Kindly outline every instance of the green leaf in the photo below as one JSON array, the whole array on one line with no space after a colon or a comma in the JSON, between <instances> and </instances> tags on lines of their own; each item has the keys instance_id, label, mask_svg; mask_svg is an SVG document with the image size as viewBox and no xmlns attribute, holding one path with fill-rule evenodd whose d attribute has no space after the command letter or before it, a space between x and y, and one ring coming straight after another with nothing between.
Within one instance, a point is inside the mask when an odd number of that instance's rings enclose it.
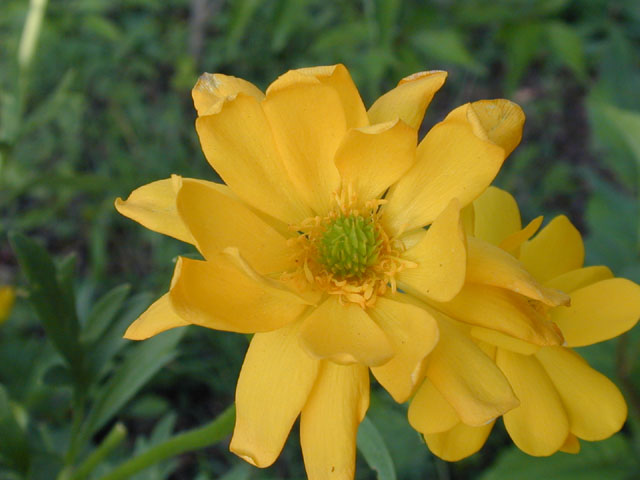
<instances>
[{"instance_id":1,"label":"green leaf","mask_svg":"<svg viewBox=\"0 0 640 480\"><path fill-rule=\"evenodd\" d=\"M130 287L127 283L114 288L101 297L93 306L88 316L84 330L82 333L82 341L89 343L97 340L111 324L130 291Z\"/></svg>"},{"instance_id":2,"label":"green leaf","mask_svg":"<svg viewBox=\"0 0 640 480\"><path fill-rule=\"evenodd\" d=\"M179 329L160 334L148 340L138 343L130 351L111 379L99 389L95 397L97 399L84 424L78 443L83 444L92 434L103 426L163 367L176 356L175 348L184 333L185 329Z\"/></svg>"},{"instance_id":3,"label":"green leaf","mask_svg":"<svg viewBox=\"0 0 640 480\"><path fill-rule=\"evenodd\" d=\"M581 442L581 452L575 455L563 453L559 453L547 458L538 458L529 456L514 447L507 450L500 455L494 465L482 476L481 480L534 480L546 479L561 480L627 480L637 466L627 442L623 435L619 434L607 440L593 443ZM515 478L514 472L519 472Z\"/></svg>"},{"instance_id":4,"label":"green leaf","mask_svg":"<svg viewBox=\"0 0 640 480\"><path fill-rule=\"evenodd\" d=\"M357 436L357 446L368 464L377 474L378 480L396 480L396 475L393 462L387 447L382 436L372 421L365 417L359 428Z\"/></svg>"},{"instance_id":5,"label":"green leaf","mask_svg":"<svg viewBox=\"0 0 640 480\"><path fill-rule=\"evenodd\" d=\"M9 235L10 242L29 285L29 298L51 342L67 361L78 384L83 382L83 357L78 336L79 327L74 304L73 292L62 288L58 282L56 269L52 259L44 248L34 241L21 234L13 232Z\"/></svg>"},{"instance_id":6,"label":"green leaf","mask_svg":"<svg viewBox=\"0 0 640 480\"><path fill-rule=\"evenodd\" d=\"M27 471L29 464L29 446L25 430L16 417L15 407L11 404L9 397L3 385L0 384L0 458L3 458L11 467L23 472Z\"/></svg>"},{"instance_id":7,"label":"green leaf","mask_svg":"<svg viewBox=\"0 0 640 480\"><path fill-rule=\"evenodd\" d=\"M221 477L220 476L219 480L247 480L250 478L252 471L252 467L248 464L243 462L236 465Z\"/></svg>"},{"instance_id":8,"label":"green leaf","mask_svg":"<svg viewBox=\"0 0 640 480\"><path fill-rule=\"evenodd\" d=\"M579 80L586 80L587 76L586 65L584 54L584 48L582 39L576 31L568 25L561 22L556 21L545 24L546 32L552 54L556 56L560 62L571 70Z\"/></svg>"},{"instance_id":9,"label":"green leaf","mask_svg":"<svg viewBox=\"0 0 640 480\"><path fill-rule=\"evenodd\" d=\"M507 56L506 61L507 68L505 81L507 90L511 91L515 90L524 74L533 61L540 47L540 41L543 31L541 24L537 22L530 22L525 24L512 26L504 29L503 36Z\"/></svg>"}]
</instances>

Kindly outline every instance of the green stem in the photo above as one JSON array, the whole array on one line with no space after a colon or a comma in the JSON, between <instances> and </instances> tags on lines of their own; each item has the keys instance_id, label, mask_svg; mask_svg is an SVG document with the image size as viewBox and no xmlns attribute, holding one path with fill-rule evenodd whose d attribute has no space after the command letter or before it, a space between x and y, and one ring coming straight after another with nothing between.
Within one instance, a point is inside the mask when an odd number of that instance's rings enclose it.
<instances>
[{"instance_id":1,"label":"green stem","mask_svg":"<svg viewBox=\"0 0 640 480\"><path fill-rule=\"evenodd\" d=\"M126 438L127 431L123 424L117 423L103 441L87 458L70 477L71 480L83 480Z\"/></svg>"},{"instance_id":2,"label":"green stem","mask_svg":"<svg viewBox=\"0 0 640 480\"><path fill-rule=\"evenodd\" d=\"M126 479L138 472L154 464L188 451L200 449L218 442L231 433L235 418L235 406L231 405L209 424L175 436L155 446L135 457L125 462L109 473L103 476L98 480L115 480Z\"/></svg>"}]
</instances>

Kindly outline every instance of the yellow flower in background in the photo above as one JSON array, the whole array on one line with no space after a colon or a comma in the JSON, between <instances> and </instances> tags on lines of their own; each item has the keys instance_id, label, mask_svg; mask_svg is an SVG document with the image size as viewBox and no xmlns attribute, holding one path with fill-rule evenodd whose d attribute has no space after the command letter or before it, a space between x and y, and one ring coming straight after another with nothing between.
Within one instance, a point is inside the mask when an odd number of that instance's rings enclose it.
<instances>
[{"instance_id":1,"label":"yellow flower in background","mask_svg":"<svg viewBox=\"0 0 640 480\"><path fill-rule=\"evenodd\" d=\"M11 286L2 286L0 289L0 324L4 323L8 318L12 310L15 299L15 289Z\"/></svg>"},{"instance_id":2,"label":"yellow flower in background","mask_svg":"<svg viewBox=\"0 0 640 480\"><path fill-rule=\"evenodd\" d=\"M158 300L127 330L126 338L144 339L170 328L191 324L254 335L242 368L236 392L237 421L230 449L256 466L266 467L275 461L298 414L305 465L310 478L352 478L355 467L355 436L369 404L368 366L382 385L399 401L406 401L414 391L426 365L425 360L438 340L438 321L427 311L411 303L414 294L434 302L448 302L462 289L466 268L466 244L460 210L485 190L520 139L524 117L519 107L505 100L482 101L460 107L435 126L417 146L417 131L430 100L446 79L445 72L422 72L406 78L366 110L347 70L341 65L288 71L269 86L265 94L245 80L218 74L203 74L192 92L198 115L196 126L206 158L227 185L177 177L155 182L135 190L126 201L116 200L117 210L148 228L195 245L205 260L178 259L169 293ZM498 414L513 406L513 393L510 397Z\"/></svg>"},{"instance_id":3,"label":"yellow flower in background","mask_svg":"<svg viewBox=\"0 0 640 480\"><path fill-rule=\"evenodd\" d=\"M612 338L632 328L640 317L640 286L628 280L614 277L610 270L605 266L583 267L584 248L580 234L565 216L556 217L533 238L529 240L541 225L542 219L538 217L522 230L519 210L513 196L492 186L474 202L467 228L470 234L468 270L473 282L475 268L483 262L484 299L477 302L477 309L482 310L488 304L493 304L495 313L502 316L498 324L518 317L511 312L511 305L504 302L505 295L517 292L513 285L490 286L501 282L491 281L501 277L505 262L495 262L492 267L479 253L481 247L490 250L483 242L494 245L521 261L524 268L546 287L567 292L571 298L571 305L551 307L539 301L525 300L530 306L559 328L565 340L564 346L544 346L512 336L513 332L502 332L475 326L470 328L469 333L478 345L493 359L507 378L521 404L503 415L505 426L514 443L523 451L533 456L547 456L559 451L577 453L580 447L579 439L593 441L605 439L619 430L626 419L627 409L624 399L616 386L603 375L591 368L572 348L593 344ZM427 380L419 389L410 406L409 420L413 427L422 433L431 451L445 460L456 461L474 453L481 448L493 427L494 420L482 426L470 426L432 381Z\"/></svg>"}]
</instances>

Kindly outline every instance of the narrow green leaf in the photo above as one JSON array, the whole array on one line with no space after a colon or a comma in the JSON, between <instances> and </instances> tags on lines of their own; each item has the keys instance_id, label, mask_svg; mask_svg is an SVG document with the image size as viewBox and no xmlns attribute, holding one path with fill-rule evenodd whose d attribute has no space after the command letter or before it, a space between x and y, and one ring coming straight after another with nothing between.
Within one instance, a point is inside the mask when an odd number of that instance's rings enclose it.
<instances>
[{"instance_id":1,"label":"narrow green leaf","mask_svg":"<svg viewBox=\"0 0 640 480\"><path fill-rule=\"evenodd\" d=\"M84 442L97 430L107 422L163 367L176 356L175 348L184 333L185 329L178 329L161 334L143 342L136 344L131 350L110 380L100 388L96 395L96 401L84 424L80 437Z\"/></svg>"},{"instance_id":2,"label":"narrow green leaf","mask_svg":"<svg viewBox=\"0 0 640 480\"><path fill-rule=\"evenodd\" d=\"M556 56L560 62L570 69L575 74L578 79L583 80L587 78L586 64L584 54L584 48L582 40L576 30L564 23L556 21L546 23L546 32L551 48L552 54Z\"/></svg>"},{"instance_id":3,"label":"narrow green leaf","mask_svg":"<svg viewBox=\"0 0 640 480\"><path fill-rule=\"evenodd\" d=\"M72 293L62 288L57 279L57 272L52 259L44 248L34 241L21 234L13 232L9 234L10 242L29 285L29 298L51 342L67 361L77 382L82 383L83 372L82 351L80 347L78 335L78 323Z\"/></svg>"},{"instance_id":4,"label":"narrow green leaf","mask_svg":"<svg viewBox=\"0 0 640 480\"><path fill-rule=\"evenodd\" d=\"M83 342L91 343L100 337L111 324L130 291L130 287L127 283L114 288L105 294L95 303L90 312L86 321L86 324L81 337Z\"/></svg>"},{"instance_id":5,"label":"narrow green leaf","mask_svg":"<svg viewBox=\"0 0 640 480\"><path fill-rule=\"evenodd\" d=\"M430 59L436 60L446 63L458 65L478 74L484 74L486 70L484 66L476 60L464 44L462 36L458 31L451 29L444 29L440 30L427 30L421 31L412 37L412 43L418 50L422 52Z\"/></svg>"},{"instance_id":6,"label":"narrow green leaf","mask_svg":"<svg viewBox=\"0 0 640 480\"><path fill-rule=\"evenodd\" d=\"M377 474L378 480L396 480L396 475L394 465L391 457L383 438L374 424L366 417L360 425L357 436L357 446L368 464Z\"/></svg>"},{"instance_id":7,"label":"narrow green leaf","mask_svg":"<svg viewBox=\"0 0 640 480\"><path fill-rule=\"evenodd\" d=\"M25 430L20 425L15 415L14 408L4 387L0 383L0 458L3 458L12 467L22 472L26 472L29 465L29 446Z\"/></svg>"}]
</instances>

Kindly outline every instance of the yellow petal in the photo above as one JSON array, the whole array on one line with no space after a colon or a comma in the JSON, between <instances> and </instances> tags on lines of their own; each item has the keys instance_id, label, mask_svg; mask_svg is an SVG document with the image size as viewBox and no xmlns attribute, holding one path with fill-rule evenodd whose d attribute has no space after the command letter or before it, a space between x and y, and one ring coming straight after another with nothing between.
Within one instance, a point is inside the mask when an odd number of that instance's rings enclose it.
<instances>
[{"instance_id":1,"label":"yellow petal","mask_svg":"<svg viewBox=\"0 0 640 480\"><path fill-rule=\"evenodd\" d=\"M577 437L571 433L570 433L564 443L560 450L565 453L576 454L580 452L580 443Z\"/></svg>"},{"instance_id":2,"label":"yellow petal","mask_svg":"<svg viewBox=\"0 0 640 480\"><path fill-rule=\"evenodd\" d=\"M543 221L543 216L538 216L530 222L522 229L506 237L499 245L500 248L512 254L517 257L519 257L520 250L520 246L534 235L540 227Z\"/></svg>"},{"instance_id":3,"label":"yellow petal","mask_svg":"<svg viewBox=\"0 0 640 480\"><path fill-rule=\"evenodd\" d=\"M543 283L552 278L572 270L582 267L584 260L584 246L580 234L565 215L557 216L531 240L521 245L520 260L531 274L539 281Z\"/></svg>"},{"instance_id":4,"label":"yellow petal","mask_svg":"<svg viewBox=\"0 0 640 480\"><path fill-rule=\"evenodd\" d=\"M149 229L172 237L188 243L195 244L194 238L177 213L176 204L176 198L181 180L177 175L172 178L156 181L138 188L131 193L125 202L120 198L115 199L115 207L119 213L139 223Z\"/></svg>"},{"instance_id":5,"label":"yellow petal","mask_svg":"<svg viewBox=\"0 0 640 480\"><path fill-rule=\"evenodd\" d=\"M240 250L245 258L261 273L281 272L290 268L291 264L290 253L284 237L262 220L244 204L235 198L205 184L185 179L178 194L177 205L179 215L195 237L199 249L206 258L214 257L227 247L234 246Z\"/></svg>"},{"instance_id":6,"label":"yellow petal","mask_svg":"<svg viewBox=\"0 0 640 480\"><path fill-rule=\"evenodd\" d=\"M536 345L561 345L564 341L561 333L554 323L548 321L544 313L539 310L538 305L522 296L503 289L475 284L466 284L455 298L445 303L438 303L432 302L436 308L459 321L484 328L491 329Z\"/></svg>"},{"instance_id":7,"label":"yellow petal","mask_svg":"<svg viewBox=\"0 0 640 480\"><path fill-rule=\"evenodd\" d=\"M470 332L473 337L494 346L513 352L519 353L525 355L530 355L539 350L540 346L527 342L492 329L480 327L472 327Z\"/></svg>"},{"instance_id":8,"label":"yellow petal","mask_svg":"<svg viewBox=\"0 0 640 480\"><path fill-rule=\"evenodd\" d=\"M417 138L417 131L411 128L401 121L395 121L362 128L349 130L339 147L335 157L335 162L341 176L343 187L351 185L361 201L378 198L409 169L414 162Z\"/></svg>"},{"instance_id":9,"label":"yellow petal","mask_svg":"<svg viewBox=\"0 0 640 480\"><path fill-rule=\"evenodd\" d=\"M569 422L559 395L550 379L538 361L535 356L526 356L499 349L496 359L497 364L507 377L515 393L520 401L520 406L504 414L504 421L506 429L514 442L521 450L530 455L537 456L547 456L553 454L561 448L569 433Z\"/></svg>"},{"instance_id":10,"label":"yellow petal","mask_svg":"<svg viewBox=\"0 0 640 480\"><path fill-rule=\"evenodd\" d=\"M130 325L124 334L124 338L132 340L143 340L170 329L189 325L189 323L181 318L175 311L172 306L169 298L169 294L165 294L157 300Z\"/></svg>"},{"instance_id":11,"label":"yellow petal","mask_svg":"<svg viewBox=\"0 0 640 480\"><path fill-rule=\"evenodd\" d=\"M249 82L243 79L218 73L214 74L208 73L203 73L192 90L192 96L195 107L199 116L203 116L218 113L225 101L232 100L240 93L251 96L260 101L264 98L264 94L255 86Z\"/></svg>"},{"instance_id":12,"label":"yellow petal","mask_svg":"<svg viewBox=\"0 0 640 480\"><path fill-rule=\"evenodd\" d=\"M516 201L513 196L506 191L490 185L473 203L474 219L475 217L473 235L478 238L495 245L499 245L502 241L510 235L520 230L521 226L521 221L520 212Z\"/></svg>"},{"instance_id":13,"label":"yellow petal","mask_svg":"<svg viewBox=\"0 0 640 480\"><path fill-rule=\"evenodd\" d=\"M510 254L496 246L473 237L468 237L468 257L466 275L466 282L498 287L512 291L551 306L562 305L567 305L570 299L568 295L558 290L552 289L539 284L517 259Z\"/></svg>"},{"instance_id":14,"label":"yellow petal","mask_svg":"<svg viewBox=\"0 0 640 480\"><path fill-rule=\"evenodd\" d=\"M551 312L551 318L559 327L562 331L568 346L585 346L612 338L625 332L634 326L640 317L640 286L629 280L621 278L614 278L601 281L576 290L571 293L571 307L556 307Z\"/></svg>"},{"instance_id":15,"label":"yellow petal","mask_svg":"<svg viewBox=\"0 0 640 480\"><path fill-rule=\"evenodd\" d=\"M329 362L322 362L321 368L317 381L301 414L300 427L300 438L306 471L309 480L352 480L355 472L356 438L358 426L365 416L369 403L369 380L367 368L361 365L342 366Z\"/></svg>"},{"instance_id":16,"label":"yellow petal","mask_svg":"<svg viewBox=\"0 0 640 480\"><path fill-rule=\"evenodd\" d=\"M295 295L273 284L265 279L260 282L256 275L251 276L236 266L227 255L222 254L205 262L180 257L177 263L170 291L171 302L175 310L185 321L213 329L246 333L261 332L274 330L294 321L306 309L306 302Z\"/></svg>"},{"instance_id":17,"label":"yellow petal","mask_svg":"<svg viewBox=\"0 0 640 480\"><path fill-rule=\"evenodd\" d=\"M449 322L439 319L440 339L436 347L431 354L427 372L427 377L454 409L462 422L468 425L481 426L494 419L518 405L518 401L505 377L490 358L472 341L468 334Z\"/></svg>"},{"instance_id":18,"label":"yellow petal","mask_svg":"<svg viewBox=\"0 0 640 480\"><path fill-rule=\"evenodd\" d=\"M426 110L436 92L441 88L447 78L447 73L443 71L426 71L413 74L401 80L395 88L378 98L368 111L369 120L371 124L382 123L399 118L416 130L420 127Z\"/></svg>"},{"instance_id":19,"label":"yellow petal","mask_svg":"<svg viewBox=\"0 0 640 480\"><path fill-rule=\"evenodd\" d=\"M301 321L271 332L255 334L248 349L238 380L236 391L236 424L229 449L253 465L261 468L269 466L277 459L292 426L305 404L317 377L319 362L308 355L299 346L298 335Z\"/></svg>"},{"instance_id":20,"label":"yellow petal","mask_svg":"<svg viewBox=\"0 0 640 480\"><path fill-rule=\"evenodd\" d=\"M341 304L337 297L331 295L305 319L300 336L303 345L310 354L318 358L325 358L342 364L346 364L358 362L368 366L378 366L389 360L394 353L394 349L390 340L383 330L369 317L361 307L350 302Z\"/></svg>"},{"instance_id":21,"label":"yellow petal","mask_svg":"<svg viewBox=\"0 0 640 480\"><path fill-rule=\"evenodd\" d=\"M624 398L617 387L605 376L590 367L578 354L567 348L559 347L547 347L540 350L536 356L550 377L562 400L569 418L571 432L579 438L590 441L602 440L612 435L621 429L627 417L627 408Z\"/></svg>"},{"instance_id":22,"label":"yellow petal","mask_svg":"<svg viewBox=\"0 0 640 480\"><path fill-rule=\"evenodd\" d=\"M603 280L613 278L613 274L609 268L605 266L592 266L575 269L553 278L546 282L547 286L570 293L578 289Z\"/></svg>"},{"instance_id":23,"label":"yellow petal","mask_svg":"<svg viewBox=\"0 0 640 480\"><path fill-rule=\"evenodd\" d=\"M424 437L430 451L440 458L446 461L452 462L461 460L479 451L486 441L495 422L490 422L489 424L477 427L470 426L460 423L451 429L445 432L426 435Z\"/></svg>"},{"instance_id":24,"label":"yellow petal","mask_svg":"<svg viewBox=\"0 0 640 480\"><path fill-rule=\"evenodd\" d=\"M502 148L476 135L468 122L454 121L445 121L432 128L418 146L416 162L410 170L391 188L387 197L389 202L385 207L385 218L389 231L396 234L430 224L445 208L453 198L458 198L462 208L473 200L492 182L501 166L506 154Z\"/></svg>"},{"instance_id":25,"label":"yellow petal","mask_svg":"<svg viewBox=\"0 0 640 480\"><path fill-rule=\"evenodd\" d=\"M520 142L525 119L523 111L517 104L505 99L496 99L494 100L482 100L466 104L452 111L445 120L469 121L477 135L487 139L503 148L507 157Z\"/></svg>"},{"instance_id":26,"label":"yellow petal","mask_svg":"<svg viewBox=\"0 0 640 480\"><path fill-rule=\"evenodd\" d=\"M396 277L399 284L408 292L421 294L433 300L445 302L453 298L460 290L464 283L467 258L466 253L465 237L460 217L460 209L459 204L455 198L437 218L417 244L402 254L403 259L414 262L418 267L404 269Z\"/></svg>"},{"instance_id":27,"label":"yellow petal","mask_svg":"<svg viewBox=\"0 0 640 480\"><path fill-rule=\"evenodd\" d=\"M341 64L336 65L312 67L297 69L296 72L315 77L323 84L330 86L336 90L340 98L345 112L348 128L358 128L369 124L369 122L365 108L359 93L348 71L345 66Z\"/></svg>"},{"instance_id":28,"label":"yellow petal","mask_svg":"<svg viewBox=\"0 0 640 480\"><path fill-rule=\"evenodd\" d=\"M430 434L444 432L453 428L460 423L460 419L453 408L426 377L424 381L411 401L408 411L408 418L409 422L414 429L423 434Z\"/></svg>"},{"instance_id":29,"label":"yellow petal","mask_svg":"<svg viewBox=\"0 0 640 480\"><path fill-rule=\"evenodd\" d=\"M370 311L371 316L388 336L395 351L395 355L388 361L381 366L371 368L372 372L378 381L392 396L397 402L402 403L408 400L423 377L425 369L425 359L437 343L439 334L437 324L431 315L425 310L413 305L402 303L380 296Z\"/></svg>"},{"instance_id":30,"label":"yellow petal","mask_svg":"<svg viewBox=\"0 0 640 480\"><path fill-rule=\"evenodd\" d=\"M333 195L340 187L340 176L334 161L334 155L347 130L345 114L339 95L332 87L322 84L313 77L300 75L304 80L270 86L262 106L270 124L282 159L290 176L298 189L298 193L317 214L324 215L332 207ZM309 83L303 78L314 80L318 83Z\"/></svg>"},{"instance_id":31,"label":"yellow petal","mask_svg":"<svg viewBox=\"0 0 640 480\"><path fill-rule=\"evenodd\" d=\"M311 215L311 211L298 194L278 152L271 130L260 103L254 97L239 93L234 99L225 101L217 114L200 117L196 120L196 127L204 154L208 161L224 181L241 200L255 208L287 223L295 224Z\"/></svg>"}]
</instances>

